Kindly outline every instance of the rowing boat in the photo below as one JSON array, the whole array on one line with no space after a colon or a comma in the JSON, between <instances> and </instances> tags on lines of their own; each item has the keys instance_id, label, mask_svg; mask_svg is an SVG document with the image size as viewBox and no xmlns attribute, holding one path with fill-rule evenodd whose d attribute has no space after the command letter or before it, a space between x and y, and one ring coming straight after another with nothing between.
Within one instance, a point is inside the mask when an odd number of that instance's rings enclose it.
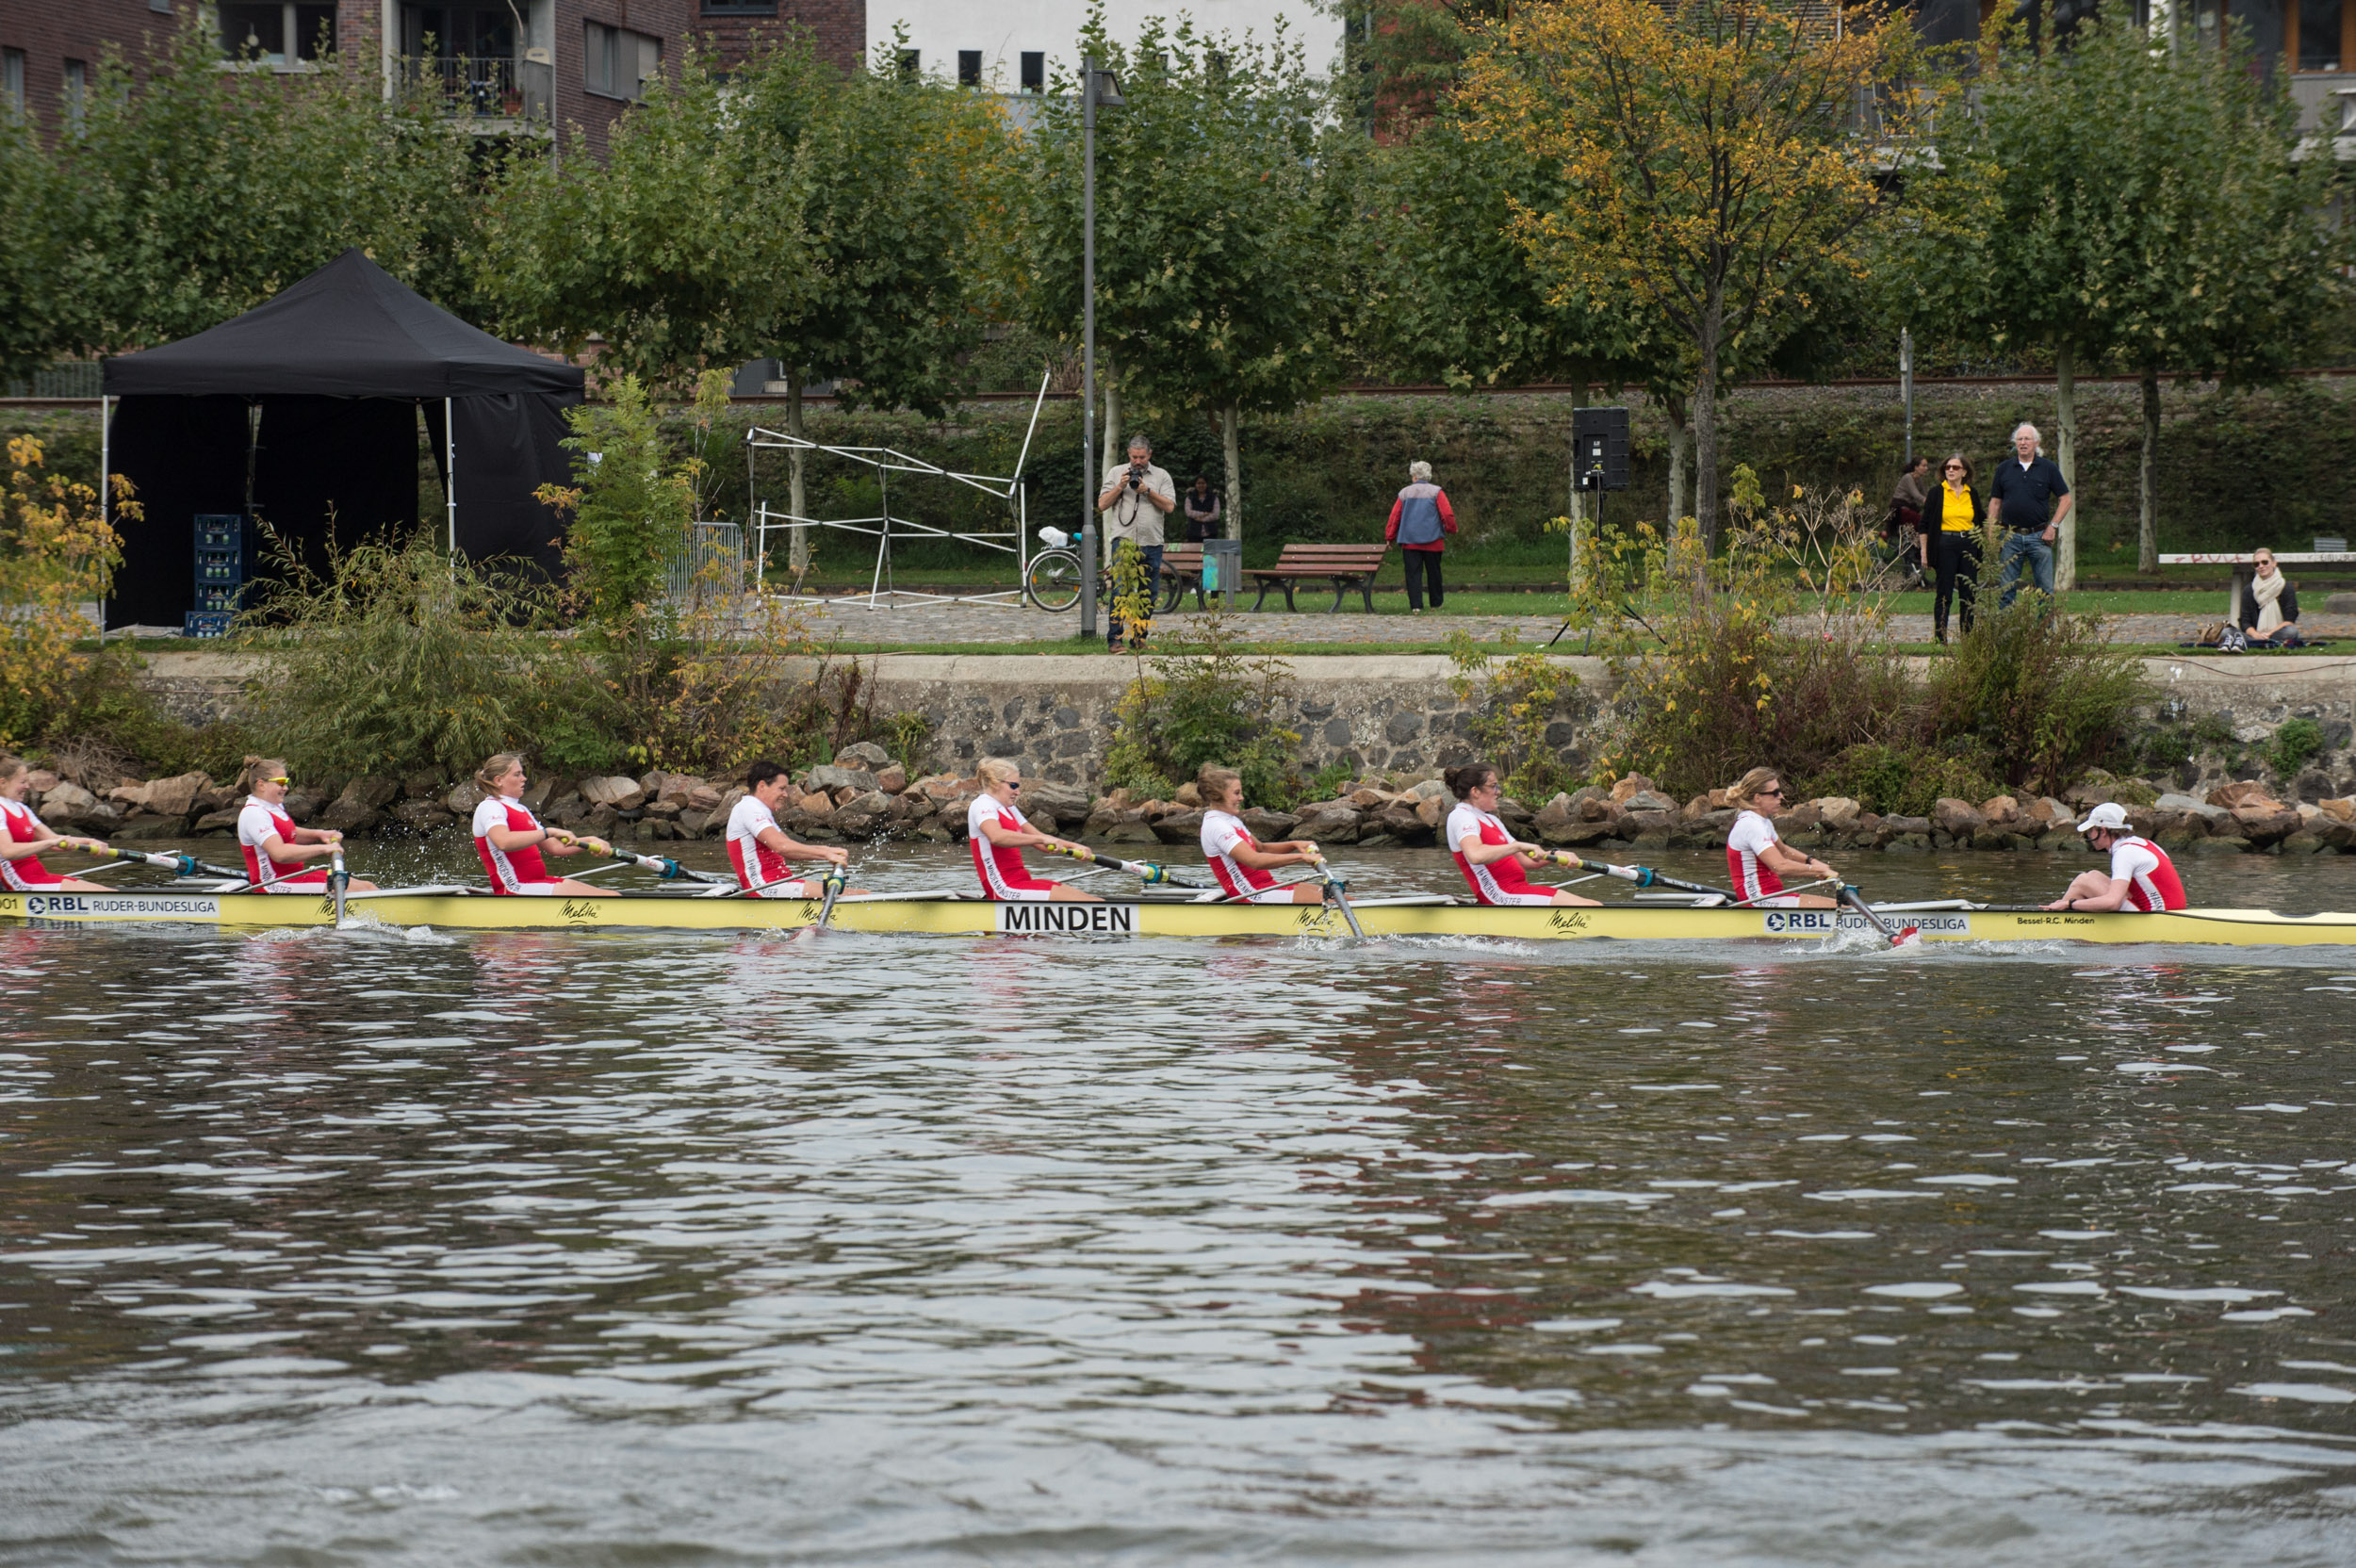
<instances>
[{"instance_id":1,"label":"rowing boat","mask_svg":"<svg viewBox=\"0 0 2356 1568\"><path fill-rule=\"evenodd\" d=\"M954 892L845 896L835 903L829 924L845 931L941 936L1065 936L1097 938L1336 938L1350 935L1344 913L1333 906L1204 904L1177 894L1112 899L1101 904L999 903ZM1595 939L1693 941L1827 939L1869 932L1867 921L1850 911L1709 906L1686 900L1648 900L1595 906L1498 907L1427 895L1351 900L1366 935L1548 940ZM384 890L350 897L350 917L401 927L428 926L455 930L638 930L728 932L797 929L820 923L819 900L757 900L671 890L627 891L599 898L497 897L447 886ZM2356 944L2356 914L2331 912L2298 917L2253 909L2192 909L2157 913L2069 913L1948 901L1873 906L1885 917L1901 917L1928 941L2055 941L2251 946ZM0 923L56 928L154 923L230 927L333 926L337 916L331 897L165 888L75 893L0 893Z\"/></svg>"}]
</instances>

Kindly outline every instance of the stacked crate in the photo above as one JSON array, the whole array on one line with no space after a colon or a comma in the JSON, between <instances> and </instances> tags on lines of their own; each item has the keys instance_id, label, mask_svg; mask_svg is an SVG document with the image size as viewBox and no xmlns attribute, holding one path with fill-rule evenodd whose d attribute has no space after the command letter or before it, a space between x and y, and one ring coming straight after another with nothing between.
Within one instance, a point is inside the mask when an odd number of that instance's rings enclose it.
<instances>
[{"instance_id":1,"label":"stacked crate","mask_svg":"<svg viewBox=\"0 0 2356 1568\"><path fill-rule=\"evenodd\" d=\"M241 514L195 514L194 519L194 608L184 616L184 637L218 637L230 630L247 579L247 546L245 519Z\"/></svg>"}]
</instances>

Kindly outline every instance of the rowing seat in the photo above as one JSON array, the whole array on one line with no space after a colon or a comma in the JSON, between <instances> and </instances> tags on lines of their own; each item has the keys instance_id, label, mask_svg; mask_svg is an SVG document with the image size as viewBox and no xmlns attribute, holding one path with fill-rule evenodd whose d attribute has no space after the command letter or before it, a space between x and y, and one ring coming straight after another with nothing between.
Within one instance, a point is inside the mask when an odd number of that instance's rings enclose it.
<instances>
[{"instance_id":1,"label":"rowing seat","mask_svg":"<svg viewBox=\"0 0 2356 1568\"><path fill-rule=\"evenodd\" d=\"M1331 612L1339 612L1346 591L1355 587L1361 594L1367 612L1372 613L1371 584L1388 552L1388 545L1285 544L1274 567L1246 570L1259 586L1259 596L1252 610L1260 611L1270 589L1282 588L1287 612L1295 611L1295 582L1304 579L1323 579L1331 581L1335 596Z\"/></svg>"}]
</instances>

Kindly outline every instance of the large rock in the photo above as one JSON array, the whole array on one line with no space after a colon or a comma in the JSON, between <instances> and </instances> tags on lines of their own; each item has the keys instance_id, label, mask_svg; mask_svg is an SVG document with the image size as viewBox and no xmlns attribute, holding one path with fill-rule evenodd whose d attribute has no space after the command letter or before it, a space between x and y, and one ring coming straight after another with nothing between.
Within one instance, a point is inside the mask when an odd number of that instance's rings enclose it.
<instances>
[{"instance_id":1,"label":"large rock","mask_svg":"<svg viewBox=\"0 0 2356 1568\"><path fill-rule=\"evenodd\" d=\"M1283 841L1292 838L1301 819L1296 814L1259 808L1247 808L1240 815L1247 830L1260 842Z\"/></svg>"},{"instance_id":2,"label":"large rock","mask_svg":"<svg viewBox=\"0 0 2356 1568\"><path fill-rule=\"evenodd\" d=\"M195 807L199 792L210 787L211 781L205 774L198 772L150 780L143 784L123 788L110 792L112 797L153 815L186 818Z\"/></svg>"},{"instance_id":3,"label":"large rock","mask_svg":"<svg viewBox=\"0 0 2356 1568\"><path fill-rule=\"evenodd\" d=\"M1938 830L1951 835L1959 841L1967 841L1986 825L1981 812L1970 802L1954 797L1940 797L1935 804L1930 821Z\"/></svg>"},{"instance_id":4,"label":"large rock","mask_svg":"<svg viewBox=\"0 0 2356 1568\"><path fill-rule=\"evenodd\" d=\"M1394 804L1383 808L1372 815L1369 824L1379 831L1390 835L1404 845L1420 846L1432 844L1437 836L1432 825L1425 822L1416 811L1404 804Z\"/></svg>"},{"instance_id":5,"label":"large rock","mask_svg":"<svg viewBox=\"0 0 2356 1568\"><path fill-rule=\"evenodd\" d=\"M974 792L973 782L953 774L940 774L925 776L918 780L912 787L923 792L935 800L946 800L961 792L969 794Z\"/></svg>"},{"instance_id":6,"label":"large rock","mask_svg":"<svg viewBox=\"0 0 2356 1568\"><path fill-rule=\"evenodd\" d=\"M414 833L422 834L433 832L452 824L457 818L437 802L430 799L403 799L392 807L391 815Z\"/></svg>"},{"instance_id":7,"label":"large rock","mask_svg":"<svg viewBox=\"0 0 2356 1568\"><path fill-rule=\"evenodd\" d=\"M38 812L52 827L65 829L69 824L93 823L108 820L108 814L101 814L99 799L87 789L74 783L57 782L43 792L39 802Z\"/></svg>"},{"instance_id":8,"label":"large rock","mask_svg":"<svg viewBox=\"0 0 2356 1568\"><path fill-rule=\"evenodd\" d=\"M1025 780L1023 789L1018 794L1018 805L1027 813L1036 806L1052 812L1059 822L1079 824L1090 814L1091 799L1085 791L1072 786Z\"/></svg>"},{"instance_id":9,"label":"large rock","mask_svg":"<svg viewBox=\"0 0 2356 1568\"><path fill-rule=\"evenodd\" d=\"M821 792L811 792L791 799L791 808L810 818L823 818L831 814L837 804L833 796ZM856 792L851 798L857 798Z\"/></svg>"},{"instance_id":10,"label":"large rock","mask_svg":"<svg viewBox=\"0 0 2356 1568\"><path fill-rule=\"evenodd\" d=\"M905 768L895 762L877 771L875 775L877 789L886 794L896 795L904 792L908 784Z\"/></svg>"},{"instance_id":11,"label":"large rock","mask_svg":"<svg viewBox=\"0 0 2356 1568\"><path fill-rule=\"evenodd\" d=\"M704 780L695 776L658 770L649 772L638 781L647 802L658 803L672 802L683 807L691 793L696 789L704 786Z\"/></svg>"},{"instance_id":12,"label":"large rock","mask_svg":"<svg viewBox=\"0 0 2356 1568\"><path fill-rule=\"evenodd\" d=\"M1640 774L1629 774L1617 780L1609 792L1608 798L1614 805L1628 807L1637 794L1656 792L1656 786L1650 778Z\"/></svg>"},{"instance_id":13,"label":"large rock","mask_svg":"<svg viewBox=\"0 0 2356 1568\"><path fill-rule=\"evenodd\" d=\"M892 762L892 755L877 743L862 741L844 747L835 755L837 764L853 764L871 772L880 769Z\"/></svg>"},{"instance_id":14,"label":"large rock","mask_svg":"<svg viewBox=\"0 0 2356 1568\"><path fill-rule=\"evenodd\" d=\"M810 770L807 782L810 791L835 794L846 788L861 794L877 789L875 774L864 769L844 767L837 764L821 764Z\"/></svg>"},{"instance_id":15,"label":"large rock","mask_svg":"<svg viewBox=\"0 0 2356 1568\"><path fill-rule=\"evenodd\" d=\"M2230 782L2212 792L2208 797L2208 804L2231 810L2251 806L2278 808L2281 803L2273 798L2257 779Z\"/></svg>"},{"instance_id":16,"label":"large rock","mask_svg":"<svg viewBox=\"0 0 2356 1568\"><path fill-rule=\"evenodd\" d=\"M1864 813L1861 803L1849 797L1820 797L1808 803L1818 808L1821 821L1827 826L1844 832L1857 829Z\"/></svg>"},{"instance_id":17,"label":"large rock","mask_svg":"<svg viewBox=\"0 0 2356 1568\"><path fill-rule=\"evenodd\" d=\"M1979 810L1987 825L2016 832L2015 825L2023 815L2020 803L2016 797L2008 794L2000 794L1981 804Z\"/></svg>"},{"instance_id":18,"label":"large rock","mask_svg":"<svg viewBox=\"0 0 2356 1568\"><path fill-rule=\"evenodd\" d=\"M1677 804L1668 797L1652 790L1639 790L1619 802L1627 811L1637 813L1662 812L1676 813L1678 809Z\"/></svg>"},{"instance_id":19,"label":"large rock","mask_svg":"<svg viewBox=\"0 0 2356 1568\"><path fill-rule=\"evenodd\" d=\"M234 835L242 811L242 807L233 806L200 815L189 828L190 835L201 837Z\"/></svg>"},{"instance_id":20,"label":"large rock","mask_svg":"<svg viewBox=\"0 0 2356 1568\"><path fill-rule=\"evenodd\" d=\"M708 813L717 808L722 800L724 792L723 789L711 783L699 783L688 792L684 805L689 809Z\"/></svg>"},{"instance_id":21,"label":"large rock","mask_svg":"<svg viewBox=\"0 0 2356 1568\"><path fill-rule=\"evenodd\" d=\"M615 812L638 809L645 802L647 794L638 782L626 776L607 776L583 779L579 786L579 793L593 807L611 807Z\"/></svg>"},{"instance_id":22,"label":"large rock","mask_svg":"<svg viewBox=\"0 0 2356 1568\"><path fill-rule=\"evenodd\" d=\"M2356 798L2343 798L2325 799L2317 803L2317 808L2323 815L2343 823L2356 823Z\"/></svg>"},{"instance_id":23,"label":"large rock","mask_svg":"<svg viewBox=\"0 0 2356 1568\"><path fill-rule=\"evenodd\" d=\"M1300 836L1324 843L1347 843L1358 841L1362 829L1362 814L1353 808L1340 804L1329 804L1321 808L1309 810L1300 823L1297 830Z\"/></svg>"},{"instance_id":24,"label":"large rock","mask_svg":"<svg viewBox=\"0 0 2356 1568\"><path fill-rule=\"evenodd\" d=\"M417 770L403 776L401 784L401 797L412 801L428 801L444 791L447 784L439 770Z\"/></svg>"},{"instance_id":25,"label":"large rock","mask_svg":"<svg viewBox=\"0 0 2356 1568\"><path fill-rule=\"evenodd\" d=\"M2294 808L2267 802L2234 807L2230 813L2236 829L2254 845L2265 847L2281 841L2300 829L2302 823L2299 813Z\"/></svg>"},{"instance_id":26,"label":"large rock","mask_svg":"<svg viewBox=\"0 0 2356 1568\"><path fill-rule=\"evenodd\" d=\"M1175 845L1199 845L1203 813L1199 808L1164 814L1152 822L1153 831L1161 842Z\"/></svg>"},{"instance_id":27,"label":"large rock","mask_svg":"<svg viewBox=\"0 0 2356 1568\"><path fill-rule=\"evenodd\" d=\"M312 823L329 802L321 791L300 787L289 789L281 808L288 818L299 825L306 825ZM240 795L237 800L240 806L244 797Z\"/></svg>"},{"instance_id":28,"label":"large rock","mask_svg":"<svg viewBox=\"0 0 2356 1568\"><path fill-rule=\"evenodd\" d=\"M108 829L106 837L116 841L167 840L182 838L188 832L187 819L180 816L168 816L139 812Z\"/></svg>"},{"instance_id":29,"label":"large rock","mask_svg":"<svg viewBox=\"0 0 2356 1568\"><path fill-rule=\"evenodd\" d=\"M381 776L364 776L351 781L340 794L319 813L316 825L351 834L364 831L375 825L399 793L400 786L397 780Z\"/></svg>"},{"instance_id":30,"label":"large rock","mask_svg":"<svg viewBox=\"0 0 2356 1568\"><path fill-rule=\"evenodd\" d=\"M470 779L454 786L444 797L443 806L455 816L470 820L474 810L490 792L478 782Z\"/></svg>"}]
</instances>

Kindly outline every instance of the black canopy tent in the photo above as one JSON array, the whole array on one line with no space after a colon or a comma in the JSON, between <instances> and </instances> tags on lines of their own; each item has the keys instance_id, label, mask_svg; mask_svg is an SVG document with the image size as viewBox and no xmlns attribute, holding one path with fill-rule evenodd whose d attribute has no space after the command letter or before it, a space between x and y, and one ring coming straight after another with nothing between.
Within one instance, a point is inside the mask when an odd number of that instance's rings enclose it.
<instances>
[{"instance_id":1,"label":"black canopy tent","mask_svg":"<svg viewBox=\"0 0 2356 1568\"><path fill-rule=\"evenodd\" d=\"M355 248L249 313L185 340L106 362L103 392L123 404L107 421L108 470L129 478L142 514L118 523L125 557L106 606L106 625L177 625L193 601L193 516L209 514L255 514L317 561L331 534L345 547L386 528L418 521L416 418L421 405L448 501L449 546L472 559L520 558L555 571L562 523L532 493L544 482L567 481L564 410L582 401L583 371L508 345L453 317L401 285Z\"/></svg>"}]
</instances>

